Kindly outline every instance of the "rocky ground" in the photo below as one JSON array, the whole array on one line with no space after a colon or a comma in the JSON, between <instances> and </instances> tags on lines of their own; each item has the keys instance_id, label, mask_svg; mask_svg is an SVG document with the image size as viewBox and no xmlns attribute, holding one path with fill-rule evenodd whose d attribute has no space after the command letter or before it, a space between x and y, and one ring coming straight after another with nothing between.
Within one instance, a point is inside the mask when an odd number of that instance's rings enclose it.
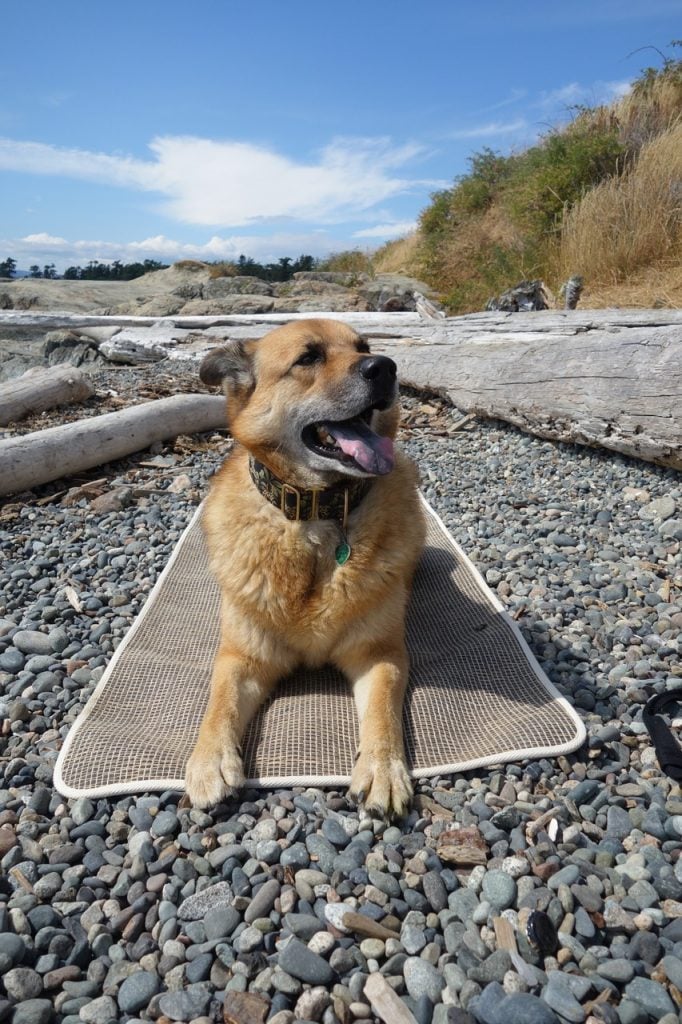
<instances>
[{"instance_id":1,"label":"rocky ground","mask_svg":"<svg viewBox=\"0 0 682 1024\"><path fill-rule=\"evenodd\" d=\"M222 433L186 439L9 500L0 510L0 708L3 786L0 790L0 1020L15 1023L222 1020L253 1021L400 1021L399 1012L372 1009L378 993L394 992L418 1022L481 1024L679 1021L682 1002L682 798L679 785L661 773L641 717L643 703L653 693L682 687L679 647L682 630L682 481L677 473L595 451L543 442L498 423L473 422L458 430L459 413L433 397L406 396L401 442L421 465L425 494L512 614L548 676L585 717L589 741L572 755L417 782L414 809L406 820L388 825L365 817L339 790L244 791L240 802L202 813L181 807L178 792L67 802L51 786L58 747L140 608L230 443ZM180 367L161 364L147 370L115 369L97 374L98 399L90 413L167 391L197 388ZM69 410L43 416L25 428L64 420ZM454 828L461 828L458 853L446 839Z\"/></svg>"}]
</instances>

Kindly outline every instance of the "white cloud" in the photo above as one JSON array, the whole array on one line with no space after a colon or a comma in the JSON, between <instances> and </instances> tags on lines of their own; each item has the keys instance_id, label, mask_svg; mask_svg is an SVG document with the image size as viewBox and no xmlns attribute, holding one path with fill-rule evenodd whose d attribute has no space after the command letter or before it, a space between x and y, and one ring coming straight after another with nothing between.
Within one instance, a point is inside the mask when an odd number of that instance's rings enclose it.
<instances>
[{"instance_id":1,"label":"white cloud","mask_svg":"<svg viewBox=\"0 0 682 1024\"><path fill-rule=\"evenodd\" d=\"M516 104L528 95L528 90L523 88L512 88L510 94L502 100L495 103L471 112L471 116L474 116L493 112L502 108Z\"/></svg>"},{"instance_id":2,"label":"white cloud","mask_svg":"<svg viewBox=\"0 0 682 1024\"><path fill-rule=\"evenodd\" d=\"M527 128L527 122L522 118L517 118L512 121L504 122L495 121L476 126L471 128L455 130L448 133L448 138L457 139L484 138L516 133Z\"/></svg>"},{"instance_id":3,"label":"white cloud","mask_svg":"<svg viewBox=\"0 0 682 1024\"><path fill-rule=\"evenodd\" d=\"M631 85L629 81L598 81L588 84L573 82L548 92L541 93L539 98L536 102L535 106L546 111L552 111L577 105L598 105L607 104L625 95L630 91Z\"/></svg>"},{"instance_id":4,"label":"white cloud","mask_svg":"<svg viewBox=\"0 0 682 1024\"><path fill-rule=\"evenodd\" d=\"M353 232L353 238L394 238L403 236L415 230L417 226L417 221L407 221L381 224Z\"/></svg>"},{"instance_id":5,"label":"white cloud","mask_svg":"<svg viewBox=\"0 0 682 1024\"><path fill-rule=\"evenodd\" d=\"M156 137L149 146L154 158L149 160L0 138L0 169L73 178L130 189L159 193L165 197L162 210L176 220L190 224L221 227L237 227L280 218L329 223L368 210L387 199L433 183L399 176L395 172L424 151L417 145L394 146L387 138L338 138L325 147L315 160L304 164L268 148L247 143L178 136Z\"/></svg>"},{"instance_id":6,"label":"white cloud","mask_svg":"<svg viewBox=\"0 0 682 1024\"><path fill-rule=\"evenodd\" d=\"M294 256L307 253L317 256L350 247L350 239L331 238L325 231L312 231L307 233L277 233L265 236L232 235L228 237L215 235L202 243L181 242L162 235L126 242L99 240L70 240L44 232L34 233L18 239L0 239L0 251L8 253L16 259L21 269L27 269L30 263L54 263L60 273L69 265L84 265L91 260L106 262L117 260L127 263L153 259L169 263L185 258L211 261L236 259L241 253L266 261L277 259L284 254Z\"/></svg>"},{"instance_id":7,"label":"white cloud","mask_svg":"<svg viewBox=\"0 0 682 1024\"><path fill-rule=\"evenodd\" d=\"M40 249L43 248L58 248L64 245L69 245L66 239L59 236L54 236L44 232L28 235L18 241L21 243L26 243L35 246Z\"/></svg>"}]
</instances>

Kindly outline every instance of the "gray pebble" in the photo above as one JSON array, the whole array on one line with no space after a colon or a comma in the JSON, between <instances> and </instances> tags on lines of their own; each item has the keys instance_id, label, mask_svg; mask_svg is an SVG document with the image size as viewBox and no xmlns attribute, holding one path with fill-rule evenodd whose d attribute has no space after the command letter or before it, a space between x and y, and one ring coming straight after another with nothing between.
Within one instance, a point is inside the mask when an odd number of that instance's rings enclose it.
<instances>
[{"instance_id":1,"label":"gray pebble","mask_svg":"<svg viewBox=\"0 0 682 1024\"><path fill-rule=\"evenodd\" d=\"M675 1012L675 1007L670 997L662 985L647 978L641 977L635 977L625 988L625 995L631 1000L639 1005L649 1013L661 1017L668 1013Z\"/></svg>"},{"instance_id":2,"label":"gray pebble","mask_svg":"<svg viewBox=\"0 0 682 1024\"><path fill-rule=\"evenodd\" d=\"M111 996L106 995L90 1000L83 1005L79 1013L80 1019L86 1024L108 1024L118 1018L118 1008L114 999Z\"/></svg>"},{"instance_id":3,"label":"gray pebble","mask_svg":"<svg viewBox=\"0 0 682 1024\"><path fill-rule=\"evenodd\" d=\"M206 1014L212 996L205 983L192 984L182 991L167 992L160 996L158 1005L163 1014L177 1021L191 1021Z\"/></svg>"},{"instance_id":4,"label":"gray pebble","mask_svg":"<svg viewBox=\"0 0 682 1024\"><path fill-rule=\"evenodd\" d=\"M49 1024L54 1018L54 1008L51 1001L47 999L29 999L15 1006L12 1015L12 1024Z\"/></svg>"},{"instance_id":5,"label":"gray pebble","mask_svg":"<svg viewBox=\"0 0 682 1024\"><path fill-rule=\"evenodd\" d=\"M143 970L135 972L124 980L118 991L117 998L118 1004L122 1012L132 1014L144 1009L148 1006L152 998L159 992L161 985L158 975Z\"/></svg>"},{"instance_id":6,"label":"gray pebble","mask_svg":"<svg viewBox=\"0 0 682 1024\"><path fill-rule=\"evenodd\" d=\"M410 996L414 999L418 999L423 996L427 996L433 1004L439 1002L441 998L441 992L445 985L444 978L437 968L420 957L410 957L405 961L404 968L405 983Z\"/></svg>"},{"instance_id":7,"label":"gray pebble","mask_svg":"<svg viewBox=\"0 0 682 1024\"><path fill-rule=\"evenodd\" d=\"M15 648L24 654L33 655L48 655L52 653L54 649L48 636L41 632L33 630L19 630L12 636L12 642Z\"/></svg>"},{"instance_id":8,"label":"gray pebble","mask_svg":"<svg viewBox=\"0 0 682 1024\"><path fill-rule=\"evenodd\" d=\"M178 909L178 917L182 920L201 920L212 909L218 906L228 906L232 904L233 896L231 886L226 882L220 882L194 895L187 897L180 905Z\"/></svg>"},{"instance_id":9,"label":"gray pebble","mask_svg":"<svg viewBox=\"0 0 682 1024\"><path fill-rule=\"evenodd\" d=\"M312 985L329 985L334 979L334 972L329 963L320 956L312 952L301 942L297 938L292 938L280 947L278 963L281 969L295 978Z\"/></svg>"},{"instance_id":10,"label":"gray pebble","mask_svg":"<svg viewBox=\"0 0 682 1024\"><path fill-rule=\"evenodd\" d=\"M174 811L161 811L153 820L152 825L150 830L153 836L162 837L173 836L177 834L180 829L180 824L177 815Z\"/></svg>"},{"instance_id":11,"label":"gray pebble","mask_svg":"<svg viewBox=\"0 0 682 1024\"><path fill-rule=\"evenodd\" d=\"M7 994L17 1002L39 998L43 991L43 983L39 974L33 969L26 967L17 967L6 972L3 977L3 981Z\"/></svg>"},{"instance_id":12,"label":"gray pebble","mask_svg":"<svg viewBox=\"0 0 682 1024\"><path fill-rule=\"evenodd\" d=\"M484 875L482 889L483 895L496 909L503 910L511 906L516 898L517 886L515 880L505 872L500 870L490 870Z\"/></svg>"}]
</instances>

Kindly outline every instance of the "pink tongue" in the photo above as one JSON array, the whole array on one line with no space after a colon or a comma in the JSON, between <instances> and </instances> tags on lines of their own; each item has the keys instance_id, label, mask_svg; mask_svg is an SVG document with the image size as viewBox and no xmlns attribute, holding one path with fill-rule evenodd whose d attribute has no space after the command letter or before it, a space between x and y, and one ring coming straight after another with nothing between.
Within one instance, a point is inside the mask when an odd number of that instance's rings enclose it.
<instances>
[{"instance_id":1,"label":"pink tongue","mask_svg":"<svg viewBox=\"0 0 682 1024\"><path fill-rule=\"evenodd\" d=\"M361 421L353 421L353 426L331 422L327 422L323 425L335 439L343 452L353 458L361 468L371 475L383 475L389 473L394 467L394 453L393 442L391 438L378 435Z\"/></svg>"}]
</instances>

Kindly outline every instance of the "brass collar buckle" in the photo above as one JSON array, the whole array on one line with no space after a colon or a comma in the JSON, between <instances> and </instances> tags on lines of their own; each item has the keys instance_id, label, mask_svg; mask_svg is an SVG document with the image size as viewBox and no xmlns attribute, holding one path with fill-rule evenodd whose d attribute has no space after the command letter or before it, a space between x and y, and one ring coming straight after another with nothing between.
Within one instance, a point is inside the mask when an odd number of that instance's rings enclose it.
<instances>
[{"instance_id":1,"label":"brass collar buckle","mask_svg":"<svg viewBox=\"0 0 682 1024\"><path fill-rule=\"evenodd\" d=\"M283 482L281 486L280 509L283 514L289 519L288 512L291 508L287 503L287 493L295 494L296 500L294 521L300 521L301 505L301 493L299 489L293 486Z\"/></svg>"}]
</instances>

